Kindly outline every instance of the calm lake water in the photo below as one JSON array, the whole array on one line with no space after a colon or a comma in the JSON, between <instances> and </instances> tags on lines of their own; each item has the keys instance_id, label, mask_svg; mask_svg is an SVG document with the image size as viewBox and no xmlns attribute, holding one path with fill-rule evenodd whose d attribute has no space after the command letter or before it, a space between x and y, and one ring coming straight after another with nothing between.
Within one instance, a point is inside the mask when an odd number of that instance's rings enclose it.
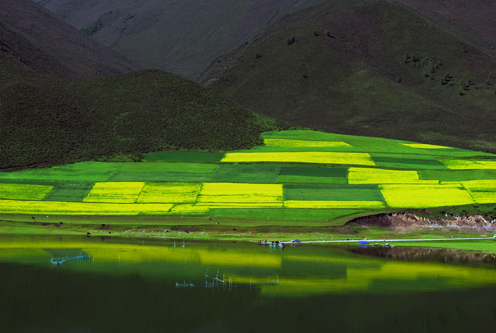
<instances>
[{"instance_id":1,"label":"calm lake water","mask_svg":"<svg viewBox=\"0 0 496 333\"><path fill-rule=\"evenodd\" d=\"M383 332L444 332L493 331L496 326L496 259L492 255L462 254L454 251L404 248L384 249L371 248L318 246L287 247L283 250L251 244L231 243L177 243L154 240L131 240L102 237L0 237L0 332L254 332L262 330L296 332L362 331Z\"/></svg>"}]
</instances>

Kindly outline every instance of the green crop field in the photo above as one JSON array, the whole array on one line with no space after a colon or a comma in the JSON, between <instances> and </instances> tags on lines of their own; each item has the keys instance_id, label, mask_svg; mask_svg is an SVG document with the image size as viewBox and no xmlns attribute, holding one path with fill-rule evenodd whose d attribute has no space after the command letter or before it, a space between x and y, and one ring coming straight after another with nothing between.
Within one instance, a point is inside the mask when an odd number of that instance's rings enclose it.
<instances>
[{"instance_id":1,"label":"green crop field","mask_svg":"<svg viewBox=\"0 0 496 333\"><path fill-rule=\"evenodd\" d=\"M49 168L0 173L0 214L107 215L144 215L195 216L257 219L326 221L330 224L345 222L348 217L407 209L486 204L496 204L496 155L404 141L333 134L304 130L263 133L267 145L248 150L219 153L196 153L168 151L146 154L144 162L85 162ZM332 149L347 149L350 151L332 151Z\"/></svg>"}]
</instances>

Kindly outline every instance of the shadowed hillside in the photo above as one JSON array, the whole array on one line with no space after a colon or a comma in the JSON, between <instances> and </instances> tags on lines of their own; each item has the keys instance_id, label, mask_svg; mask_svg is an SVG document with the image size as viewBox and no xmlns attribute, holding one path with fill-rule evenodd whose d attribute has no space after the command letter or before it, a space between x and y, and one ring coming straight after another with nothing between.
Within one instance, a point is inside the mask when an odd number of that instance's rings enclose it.
<instances>
[{"instance_id":1,"label":"shadowed hillside","mask_svg":"<svg viewBox=\"0 0 496 333\"><path fill-rule=\"evenodd\" d=\"M77 0L35 0L69 23L91 36L96 40L146 67L159 68L191 78L201 72L217 57L230 51L242 43L248 41L285 14L324 2L326 0L277 0L260 0L242 1L220 0L207 1L201 0L143 0L139 1L117 0L102 1L96 0L81 1Z\"/></svg>"},{"instance_id":2,"label":"shadowed hillside","mask_svg":"<svg viewBox=\"0 0 496 333\"><path fill-rule=\"evenodd\" d=\"M345 5L339 10L330 2L285 17L254 42L243 46L214 62L202 78L203 84L218 93L252 110L292 123L330 132L400 139L455 146L479 150L496 151L494 128L496 121L496 71L494 59L476 48L461 41L409 9L383 1L371 1L357 6Z\"/></svg>"},{"instance_id":3,"label":"shadowed hillside","mask_svg":"<svg viewBox=\"0 0 496 333\"><path fill-rule=\"evenodd\" d=\"M113 75L130 70L134 64L118 56L52 16L37 5L23 0L12 1L8 0L0 5L2 20L0 24L1 47L0 58L0 153L0 169L33 166L47 166L94 159L139 160L143 152L171 149L222 150L247 148L263 142L259 133L285 125L262 116L257 116L237 105L221 98L193 82L175 75L159 70L145 70L104 78L80 78ZM12 17L5 19L8 13L12 13Z\"/></svg>"},{"instance_id":4,"label":"shadowed hillside","mask_svg":"<svg viewBox=\"0 0 496 333\"><path fill-rule=\"evenodd\" d=\"M47 10L29 0L1 0L0 5L0 53L14 58L37 72L57 77L70 78L103 77L121 74L140 69L139 65L108 49L96 42L88 38L71 26L63 22Z\"/></svg>"}]
</instances>

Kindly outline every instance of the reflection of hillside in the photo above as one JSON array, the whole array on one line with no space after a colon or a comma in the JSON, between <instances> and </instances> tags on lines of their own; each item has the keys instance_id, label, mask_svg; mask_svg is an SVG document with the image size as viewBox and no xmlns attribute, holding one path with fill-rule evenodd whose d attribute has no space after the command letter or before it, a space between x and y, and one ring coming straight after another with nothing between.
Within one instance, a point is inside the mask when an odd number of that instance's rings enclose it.
<instances>
[{"instance_id":1,"label":"reflection of hillside","mask_svg":"<svg viewBox=\"0 0 496 333\"><path fill-rule=\"evenodd\" d=\"M223 274L237 284L264 283L277 276L280 283L276 288L261 286L261 295L276 296L299 296L325 294L342 294L358 292L389 293L444 290L469 288L496 285L496 270L486 265L482 267L476 262L466 265L439 262L440 252L429 257L429 251L409 248L397 251L395 255L396 260L372 256L365 256L327 247L315 247L287 248L283 251L263 248L254 245L206 244L188 244L183 248L176 248L170 243L156 243L151 245L107 243L91 241L53 240L43 238L44 242L28 239L14 241L10 239L0 242L0 261L45 265L53 254L42 250L48 248L55 253L84 253L90 255L92 260L64 268L86 273L119 275L136 274L144 278L159 280L173 284L178 281L204 282L206 267L220 268ZM483 261L483 256L463 254L465 260ZM443 250L453 256L462 255L452 251ZM377 256L382 255L381 250L377 249ZM411 262L412 258L423 259ZM352 252L356 252L355 248L350 248Z\"/></svg>"}]
</instances>

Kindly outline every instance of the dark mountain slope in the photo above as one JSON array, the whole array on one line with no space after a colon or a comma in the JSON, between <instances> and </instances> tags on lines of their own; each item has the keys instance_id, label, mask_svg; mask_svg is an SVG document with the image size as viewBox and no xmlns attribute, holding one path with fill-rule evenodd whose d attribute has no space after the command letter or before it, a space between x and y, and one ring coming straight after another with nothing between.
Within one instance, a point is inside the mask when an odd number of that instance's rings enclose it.
<instances>
[{"instance_id":1,"label":"dark mountain slope","mask_svg":"<svg viewBox=\"0 0 496 333\"><path fill-rule=\"evenodd\" d=\"M439 27L469 44L482 49L493 56L496 56L496 19L496 2L489 0L438 0L434 1L430 0L390 0L390 2L402 5L413 10L417 13L436 23Z\"/></svg>"},{"instance_id":2,"label":"dark mountain slope","mask_svg":"<svg viewBox=\"0 0 496 333\"><path fill-rule=\"evenodd\" d=\"M136 160L144 152L167 149L226 150L248 148L262 143L260 133L268 129L261 120L250 112L209 92L197 84L176 75L157 70L145 70L103 79L67 80L42 77L20 80L5 80L0 82L0 168L8 168L35 165L52 165L99 158L103 156ZM269 125L278 128L278 123L269 121ZM7 60L0 63L7 64Z\"/></svg>"},{"instance_id":3,"label":"dark mountain slope","mask_svg":"<svg viewBox=\"0 0 496 333\"><path fill-rule=\"evenodd\" d=\"M496 151L496 136L493 129L496 124L496 70L494 60L483 52L448 34L411 10L383 1L372 1L338 10L330 2L287 16L273 26L255 42L242 47L214 62L202 78L203 84L218 93L252 110L295 124L331 132L411 140L485 150Z\"/></svg>"},{"instance_id":4,"label":"dark mountain slope","mask_svg":"<svg viewBox=\"0 0 496 333\"><path fill-rule=\"evenodd\" d=\"M326 1L324 0L252 0L244 1L222 0L142 0L138 1L122 0L101 1L97 0L35 0L72 25L84 31L98 41L133 60L147 67L159 68L191 78L202 71L217 57L228 52L262 32L268 26L287 13L299 10Z\"/></svg>"},{"instance_id":5,"label":"dark mountain slope","mask_svg":"<svg viewBox=\"0 0 496 333\"><path fill-rule=\"evenodd\" d=\"M140 69L140 66L98 43L90 39L79 31L57 18L47 10L30 0L1 0L0 5L0 48L1 52L19 60L24 64L37 72L57 77L70 78L79 78L102 77L117 75Z\"/></svg>"},{"instance_id":6,"label":"dark mountain slope","mask_svg":"<svg viewBox=\"0 0 496 333\"><path fill-rule=\"evenodd\" d=\"M279 128L285 125L262 116L257 116L243 108L208 91L194 82L160 70L145 70L104 78L79 78L86 76L113 75L125 70L114 58L102 59L103 65L98 60L99 55L113 54L83 35L46 14L43 9L26 5L26 10L16 14L18 18L28 16L29 20L17 22L17 27L25 26L23 31L16 29L2 21L0 25L0 33L2 44L0 55L0 143L0 169L34 166L46 166L102 158L137 160L143 152L166 149L184 149L223 150L247 148L262 143L260 133L266 130ZM66 40L66 28L73 32L69 36L80 38L77 45ZM45 29L46 39L39 35L39 29ZM58 78L53 76L74 77L79 79ZM95 57L84 53L95 52ZM17 4L29 4L20 0ZM97 48L85 47L97 44ZM81 51L81 55L72 54Z\"/></svg>"}]
</instances>

